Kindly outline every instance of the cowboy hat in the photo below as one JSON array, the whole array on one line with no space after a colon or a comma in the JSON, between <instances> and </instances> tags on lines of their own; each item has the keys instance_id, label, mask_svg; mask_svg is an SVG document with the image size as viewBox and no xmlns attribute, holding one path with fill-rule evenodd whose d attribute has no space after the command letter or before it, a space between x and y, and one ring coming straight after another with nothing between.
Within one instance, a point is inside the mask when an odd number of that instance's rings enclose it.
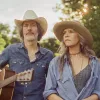
<instances>
[{"instance_id":1,"label":"cowboy hat","mask_svg":"<svg viewBox=\"0 0 100 100\"><path fill-rule=\"evenodd\" d=\"M61 41L63 40L63 36L64 34L63 33L64 29L69 28L71 28L77 32L82 36L83 36L86 41L87 45L91 48L93 43L93 38L91 34L87 28L81 24L79 23L81 22L75 21L61 21L63 22L59 22L54 25L53 29L54 33L60 42Z\"/></svg>"},{"instance_id":2,"label":"cowboy hat","mask_svg":"<svg viewBox=\"0 0 100 100\"><path fill-rule=\"evenodd\" d=\"M15 23L20 33L20 28L21 28L24 21L33 20L40 24L41 28L43 29L42 34L43 36L45 34L47 30L47 25L48 27L46 19L43 17L38 17L35 12L31 10L27 10L24 15L22 20L19 20L15 19Z\"/></svg>"}]
</instances>

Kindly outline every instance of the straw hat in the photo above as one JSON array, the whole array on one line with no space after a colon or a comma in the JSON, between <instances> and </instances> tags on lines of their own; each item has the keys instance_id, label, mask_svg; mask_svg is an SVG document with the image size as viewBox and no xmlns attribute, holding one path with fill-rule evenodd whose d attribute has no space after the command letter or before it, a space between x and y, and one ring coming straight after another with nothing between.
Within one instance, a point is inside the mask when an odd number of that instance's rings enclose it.
<instances>
[{"instance_id":1,"label":"straw hat","mask_svg":"<svg viewBox=\"0 0 100 100\"><path fill-rule=\"evenodd\" d=\"M91 34L87 28L78 22L76 21L61 21L63 22L59 22L54 25L53 29L54 33L60 42L61 41L62 41L64 33L63 35L63 33L64 29L69 28L73 29L74 30L80 34L82 36L83 36L86 41L87 45L91 48L93 43L93 38Z\"/></svg>"},{"instance_id":2,"label":"straw hat","mask_svg":"<svg viewBox=\"0 0 100 100\"><path fill-rule=\"evenodd\" d=\"M20 28L21 28L24 21L34 20L35 21L40 24L41 28L43 29L42 34L43 36L45 34L47 30L47 25L48 27L46 19L43 17L38 17L35 12L31 10L27 10L24 15L22 20L15 19L15 23L20 33Z\"/></svg>"}]
</instances>

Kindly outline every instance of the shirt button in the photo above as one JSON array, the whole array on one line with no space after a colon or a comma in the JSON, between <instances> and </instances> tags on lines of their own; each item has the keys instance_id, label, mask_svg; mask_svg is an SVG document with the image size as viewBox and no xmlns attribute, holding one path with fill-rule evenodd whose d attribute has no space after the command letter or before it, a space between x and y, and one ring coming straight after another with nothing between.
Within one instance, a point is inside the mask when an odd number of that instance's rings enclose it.
<instances>
[{"instance_id":1,"label":"shirt button","mask_svg":"<svg viewBox=\"0 0 100 100\"><path fill-rule=\"evenodd\" d=\"M27 85L27 82L24 83Z\"/></svg>"},{"instance_id":2,"label":"shirt button","mask_svg":"<svg viewBox=\"0 0 100 100\"><path fill-rule=\"evenodd\" d=\"M21 81L21 85L24 85L23 81L22 83Z\"/></svg>"},{"instance_id":3,"label":"shirt button","mask_svg":"<svg viewBox=\"0 0 100 100\"><path fill-rule=\"evenodd\" d=\"M25 95L24 98L26 98Z\"/></svg>"}]
</instances>

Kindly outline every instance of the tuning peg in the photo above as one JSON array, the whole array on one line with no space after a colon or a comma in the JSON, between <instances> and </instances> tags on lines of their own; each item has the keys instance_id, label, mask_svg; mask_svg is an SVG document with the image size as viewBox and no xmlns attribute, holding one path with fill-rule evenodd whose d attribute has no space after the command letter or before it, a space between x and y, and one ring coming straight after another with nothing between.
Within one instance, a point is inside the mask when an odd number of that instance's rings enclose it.
<instances>
[{"instance_id":1,"label":"tuning peg","mask_svg":"<svg viewBox=\"0 0 100 100\"><path fill-rule=\"evenodd\" d=\"M28 77L27 80L30 80Z\"/></svg>"}]
</instances>

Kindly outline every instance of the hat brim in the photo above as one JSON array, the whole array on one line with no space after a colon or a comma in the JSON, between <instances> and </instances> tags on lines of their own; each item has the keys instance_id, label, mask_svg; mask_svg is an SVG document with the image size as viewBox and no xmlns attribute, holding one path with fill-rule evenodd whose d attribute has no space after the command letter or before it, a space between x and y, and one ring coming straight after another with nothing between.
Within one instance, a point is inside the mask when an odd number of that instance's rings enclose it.
<instances>
[{"instance_id":1,"label":"hat brim","mask_svg":"<svg viewBox=\"0 0 100 100\"><path fill-rule=\"evenodd\" d=\"M63 32L65 28L66 29L70 28L74 30L80 34L80 35L84 37L89 47L91 47L93 43L93 38L91 34L87 28L82 25L78 22L72 21L61 21L63 22L59 22L54 25L53 30L55 35L58 39L60 41L64 40L63 39L63 34L64 36Z\"/></svg>"},{"instance_id":2,"label":"hat brim","mask_svg":"<svg viewBox=\"0 0 100 100\"><path fill-rule=\"evenodd\" d=\"M48 25L46 19L43 17L37 17L39 18L32 19L20 20L14 19L16 20L14 20L17 27L17 28L21 29L20 28L22 25L24 21L28 21L31 20L36 21L39 25L40 23L40 25L43 30L42 34L44 35L46 33Z\"/></svg>"}]
</instances>

